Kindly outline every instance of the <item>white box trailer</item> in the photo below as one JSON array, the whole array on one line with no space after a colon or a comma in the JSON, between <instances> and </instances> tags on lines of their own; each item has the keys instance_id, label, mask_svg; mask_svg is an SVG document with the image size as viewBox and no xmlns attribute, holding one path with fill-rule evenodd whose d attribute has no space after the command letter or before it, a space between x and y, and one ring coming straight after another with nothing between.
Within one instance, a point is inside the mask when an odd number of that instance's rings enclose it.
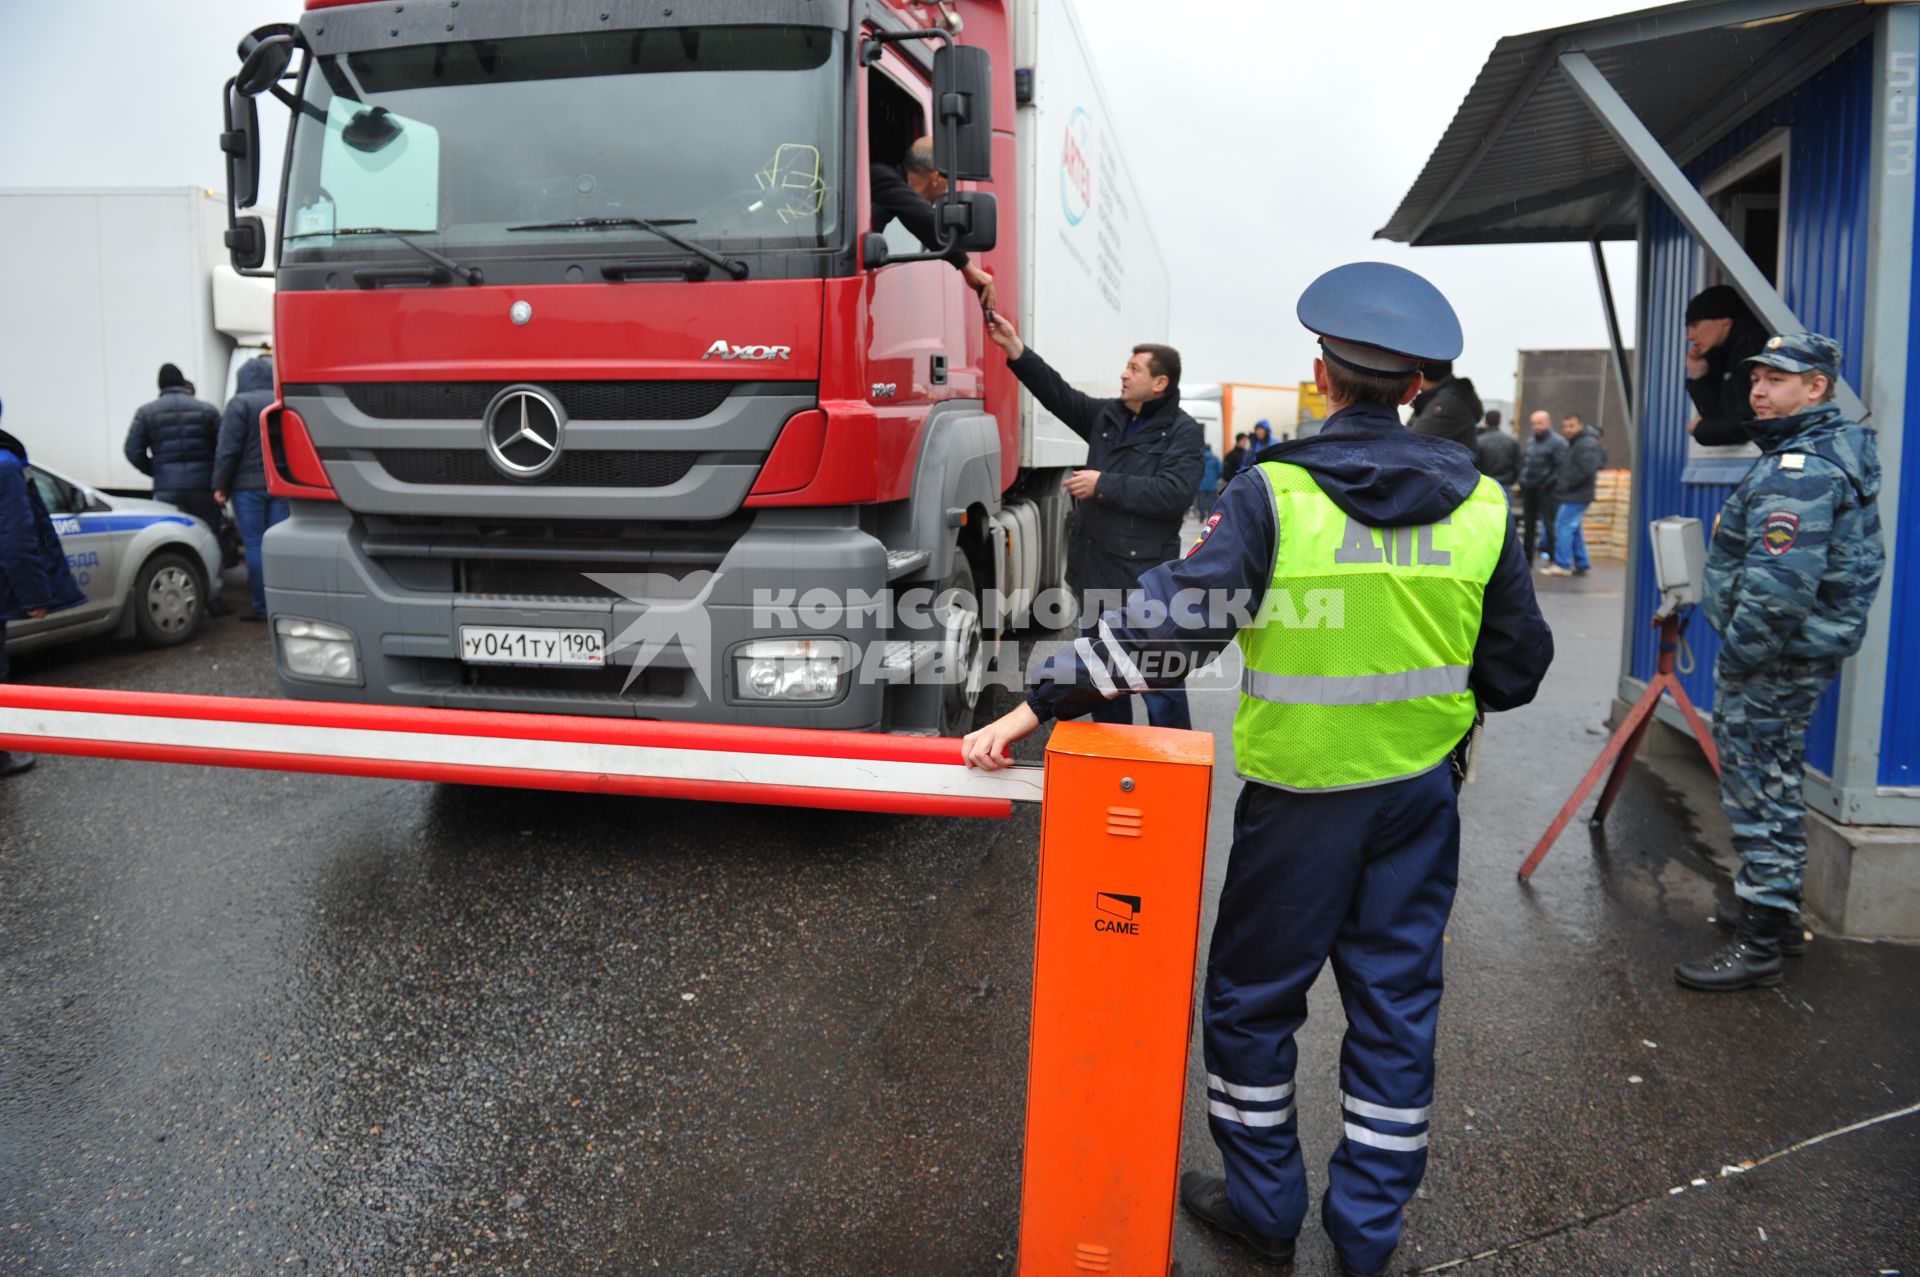
<instances>
[{"instance_id":1,"label":"white box trailer","mask_svg":"<svg viewBox=\"0 0 1920 1277\"><path fill-rule=\"evenodd\" d=\"M270 341L273 283L234 274L223 243L226 207L220 193L196 187L0 189L0 281L5 281L6 305L0 308L0 426L21 438L36 459L91 486L114 492L145 493L151 481L126 461L122 449L134 411L156 396L159 365L172 361L195 384L199 397L223 406L238 367Z\"/></svg>"},{"instance_id":2,"label":"white box trailer","mask_svg":"<svg viewBox=\"0 0 1920 1277\"><path fill-rule=\"evenodd\" d=\"M1015 67L1024 80L1016 127L1024 199L1021 232L1025 258L1018 323L1023 337L1070 383L1089 394L1116 398L1127 354L1136 343L1168 341L1170 275L1149 223L1115 122L1094 69L1078 16L1070 0L1015 0ZM1088 454L1085 442L1022 391L1023 466L1078 466Z\"/></svg>"}]
</instances>

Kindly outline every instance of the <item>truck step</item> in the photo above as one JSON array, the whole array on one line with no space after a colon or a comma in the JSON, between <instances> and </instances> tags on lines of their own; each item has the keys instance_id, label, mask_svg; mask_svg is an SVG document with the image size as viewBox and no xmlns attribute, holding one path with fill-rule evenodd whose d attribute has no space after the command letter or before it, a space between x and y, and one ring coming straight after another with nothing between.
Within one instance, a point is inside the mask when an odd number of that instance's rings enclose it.
<instances>
[{"instance_id":1,"label":"truck step","mask_svg":"<svg viewBox=\"0 0 1920 1277\"><path fill-rule=\"evenodd\" d=\"M891 640L886 643L881 668L887 671L909 672L932 660L938 644L932 641L914 640Z\"/></svg>"},{"instance_id":2,"label":"truck step","mask_svg":"<svg viewBox=\"0 0 1920 1277\"><path fill-rule=\"evenodd\" d=\"M931 559L926 550L887 550L887 580L893 581L924 568Z\"/></svg>"}]
</instances>

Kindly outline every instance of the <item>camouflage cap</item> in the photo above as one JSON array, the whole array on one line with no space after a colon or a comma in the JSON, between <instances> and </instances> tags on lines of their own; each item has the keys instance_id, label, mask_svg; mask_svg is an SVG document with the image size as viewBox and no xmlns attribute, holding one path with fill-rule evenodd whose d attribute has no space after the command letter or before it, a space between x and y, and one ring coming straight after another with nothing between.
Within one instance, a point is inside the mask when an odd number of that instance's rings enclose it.
<instances>
[{"instance_id":1,"label":"camouflage cap","mask_svg":"<svg viewBox=\"0 0 1920 1277\"><path fill-rule=\"evenodd\" d=\"M1770 337L1761 351L1745 361L1750 364L1759 364L1794 373L1820 373L1837 382L1840 374L1841 348L1832 339L1808 330L1777 335Z\"/></svg>"}]
</instances>

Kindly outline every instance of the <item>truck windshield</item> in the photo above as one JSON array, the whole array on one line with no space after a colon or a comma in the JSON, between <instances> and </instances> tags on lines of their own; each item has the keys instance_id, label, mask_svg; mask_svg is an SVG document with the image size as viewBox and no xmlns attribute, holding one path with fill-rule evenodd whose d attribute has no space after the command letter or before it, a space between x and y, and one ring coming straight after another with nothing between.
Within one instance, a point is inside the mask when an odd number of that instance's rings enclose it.
<instances>
[{"instance_id":1,"label":"truck windshield","mask_svg":"<svg viewBox=\"0 0 1920 1277\"><path fill-rule=\"evenodd\" d=\"M397 227L460 259L549 253L562 241L569 259L677 251L641 229L606 226L588 239L564 226L527 230L527 225L593 219L650 218L675 226L682 237L701 244L782 250L829 247L839 229L841 138L839 33L815 28L745 26L664 28L437 44L320 57L309 70L292 146L283 263L363 258L383 248L380 234L345 235L355 228Z\"/></svg>"}]
</instances>

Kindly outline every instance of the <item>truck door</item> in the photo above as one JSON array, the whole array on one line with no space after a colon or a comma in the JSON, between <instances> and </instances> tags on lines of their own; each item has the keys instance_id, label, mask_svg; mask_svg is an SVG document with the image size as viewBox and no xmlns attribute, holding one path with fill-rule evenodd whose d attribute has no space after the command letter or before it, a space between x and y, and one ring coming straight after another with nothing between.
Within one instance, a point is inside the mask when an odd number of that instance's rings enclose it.
<instances>
[{"instance_id":1,"label":"truck door","mask_svg":"<svg viewBox=\"0 0 1920 1277\"><path fill-rule=\"evenodd\" d=\"M884 419L891 414L916 420L924 415L924 404L953 397L955 367L963 362L965 349L954 350L951 313L968 293L961 275L945 260L883 266L865 275L865 298L870 322L867 355L869 395ZM927 132L931 89L919 69L890 47L862 81L861 143L864 160L863 179L878 165L902 166L908 145ZM893 253L919 253L924 247L902 224L895 220L882 230ZM868 181L864 229L874 226Z\"/></svg>"}]
</instances>

